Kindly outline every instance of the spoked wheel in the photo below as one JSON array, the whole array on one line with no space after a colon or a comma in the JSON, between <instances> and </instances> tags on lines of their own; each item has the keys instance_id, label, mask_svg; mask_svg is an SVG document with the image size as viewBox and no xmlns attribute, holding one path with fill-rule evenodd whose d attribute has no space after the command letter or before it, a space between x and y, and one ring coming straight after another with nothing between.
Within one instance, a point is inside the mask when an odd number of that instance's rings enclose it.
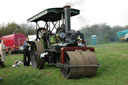
<instances>
[{"instance_id":1,"label":"spoked wheel","mask_svg":"<svg viewBox=\"0 0 128 85\"><path fill-rule=\"evenodd\" d=\"M33 45L32 43L30 54L31 58L32 67L35 68L43 69L44 68L45 60L44 58L40 58L40 54L44 52L44 48L42 43L39 41L34 41Z\"/></svg>"},{"instance_id":2,"label":"spoked wheel","mask_svg":"<svg viewBox=\"0 0 128 85\"><path fill-rule=\"evenodd\" d=\"M92 76L96 75L96 74L98 67L98 63L96 59L96 57L94 53L90 51L68 51L66 52L69 58L69 59L66 60L66 62L65 66L61 68L61 72L64 77L67 78L75 78L87 76Z\"/></svg>"}]
</instances>

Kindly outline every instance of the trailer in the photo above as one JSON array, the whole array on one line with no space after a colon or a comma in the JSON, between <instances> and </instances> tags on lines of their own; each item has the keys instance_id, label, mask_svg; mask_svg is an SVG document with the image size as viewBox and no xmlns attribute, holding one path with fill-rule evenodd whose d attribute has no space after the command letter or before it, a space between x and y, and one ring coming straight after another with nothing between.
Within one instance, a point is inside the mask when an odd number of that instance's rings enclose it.
<instances>
[{"instance_id":1,"label":"trailer","mask_svg":"<svg viewBox=\"0 0 128 85\"><path fill-rule=\"evenodd\" d=\"M19 52L23 51L23 42L24 42L26 37L25 36L24 34L9 34L11 35L7 35L0 37L1 40L4 40L4 43L6 47L6 52L8 52L10 54L14 52Z\"/></svg>"}]
</instances>

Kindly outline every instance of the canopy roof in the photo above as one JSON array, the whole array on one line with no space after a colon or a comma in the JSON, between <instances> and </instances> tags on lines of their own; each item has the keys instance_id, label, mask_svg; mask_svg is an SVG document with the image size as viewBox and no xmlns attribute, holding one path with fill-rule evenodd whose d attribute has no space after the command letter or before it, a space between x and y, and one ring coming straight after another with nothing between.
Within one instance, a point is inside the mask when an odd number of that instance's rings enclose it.
<instances>
[{"instance_id":1,"label":"canopy roof","mask_svg":"<svg viewBox=\"0 0 128 85\"><path fill-rule=\"evenodd\" d=\"M51 9L47 9L43 11L28 19L27 21L32 22L36 22L42 20L46 22L51 21L52 22L56 21L61 20L61 14L64 13L64 8L49 8ZM72 9L71 7L71 16L74 16L79 14L80 12L80 11L76 9Z\"/></svg>"}]
</instances>

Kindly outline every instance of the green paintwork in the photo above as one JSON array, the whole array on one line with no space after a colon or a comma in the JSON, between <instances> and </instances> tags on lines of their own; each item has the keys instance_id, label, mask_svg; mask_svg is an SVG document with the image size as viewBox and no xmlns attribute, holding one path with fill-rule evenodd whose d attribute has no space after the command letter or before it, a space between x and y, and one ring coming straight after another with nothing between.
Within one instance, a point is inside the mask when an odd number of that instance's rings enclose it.
<instances>
[{"instance_id":1,"label":"green paintwork","mask_svg":"<svg viewBox=\"0 0 128 85\"><path fill-rule=\"evenodd\" d=\"M49 40L51 44L55 44L56 42L55 36L54 35L50 35L49 38Z\"/></svg>"}]
</instances>

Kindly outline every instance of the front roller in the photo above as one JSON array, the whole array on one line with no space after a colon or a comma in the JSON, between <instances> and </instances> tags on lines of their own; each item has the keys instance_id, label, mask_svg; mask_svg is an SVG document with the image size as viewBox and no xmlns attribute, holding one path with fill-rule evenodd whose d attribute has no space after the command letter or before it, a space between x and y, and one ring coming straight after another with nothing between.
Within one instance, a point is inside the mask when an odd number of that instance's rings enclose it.
<instances>
[{"instance_id":1,"label":"front roller","mask_svg":"<svg viewBox=\"0 0 128 85\"><path fill-rule=\"evenodd\" d=\"M75 78L87 76L90 77L88 76L92 76L96 75L96 74L98 67L98 63L95 55L94 52L90 51L66 51L67 56L66 54L67 59L66 57L66 62L64 66L64 67L61 68L61 72L65 78Z\"/></svg>"}]
</instances>

